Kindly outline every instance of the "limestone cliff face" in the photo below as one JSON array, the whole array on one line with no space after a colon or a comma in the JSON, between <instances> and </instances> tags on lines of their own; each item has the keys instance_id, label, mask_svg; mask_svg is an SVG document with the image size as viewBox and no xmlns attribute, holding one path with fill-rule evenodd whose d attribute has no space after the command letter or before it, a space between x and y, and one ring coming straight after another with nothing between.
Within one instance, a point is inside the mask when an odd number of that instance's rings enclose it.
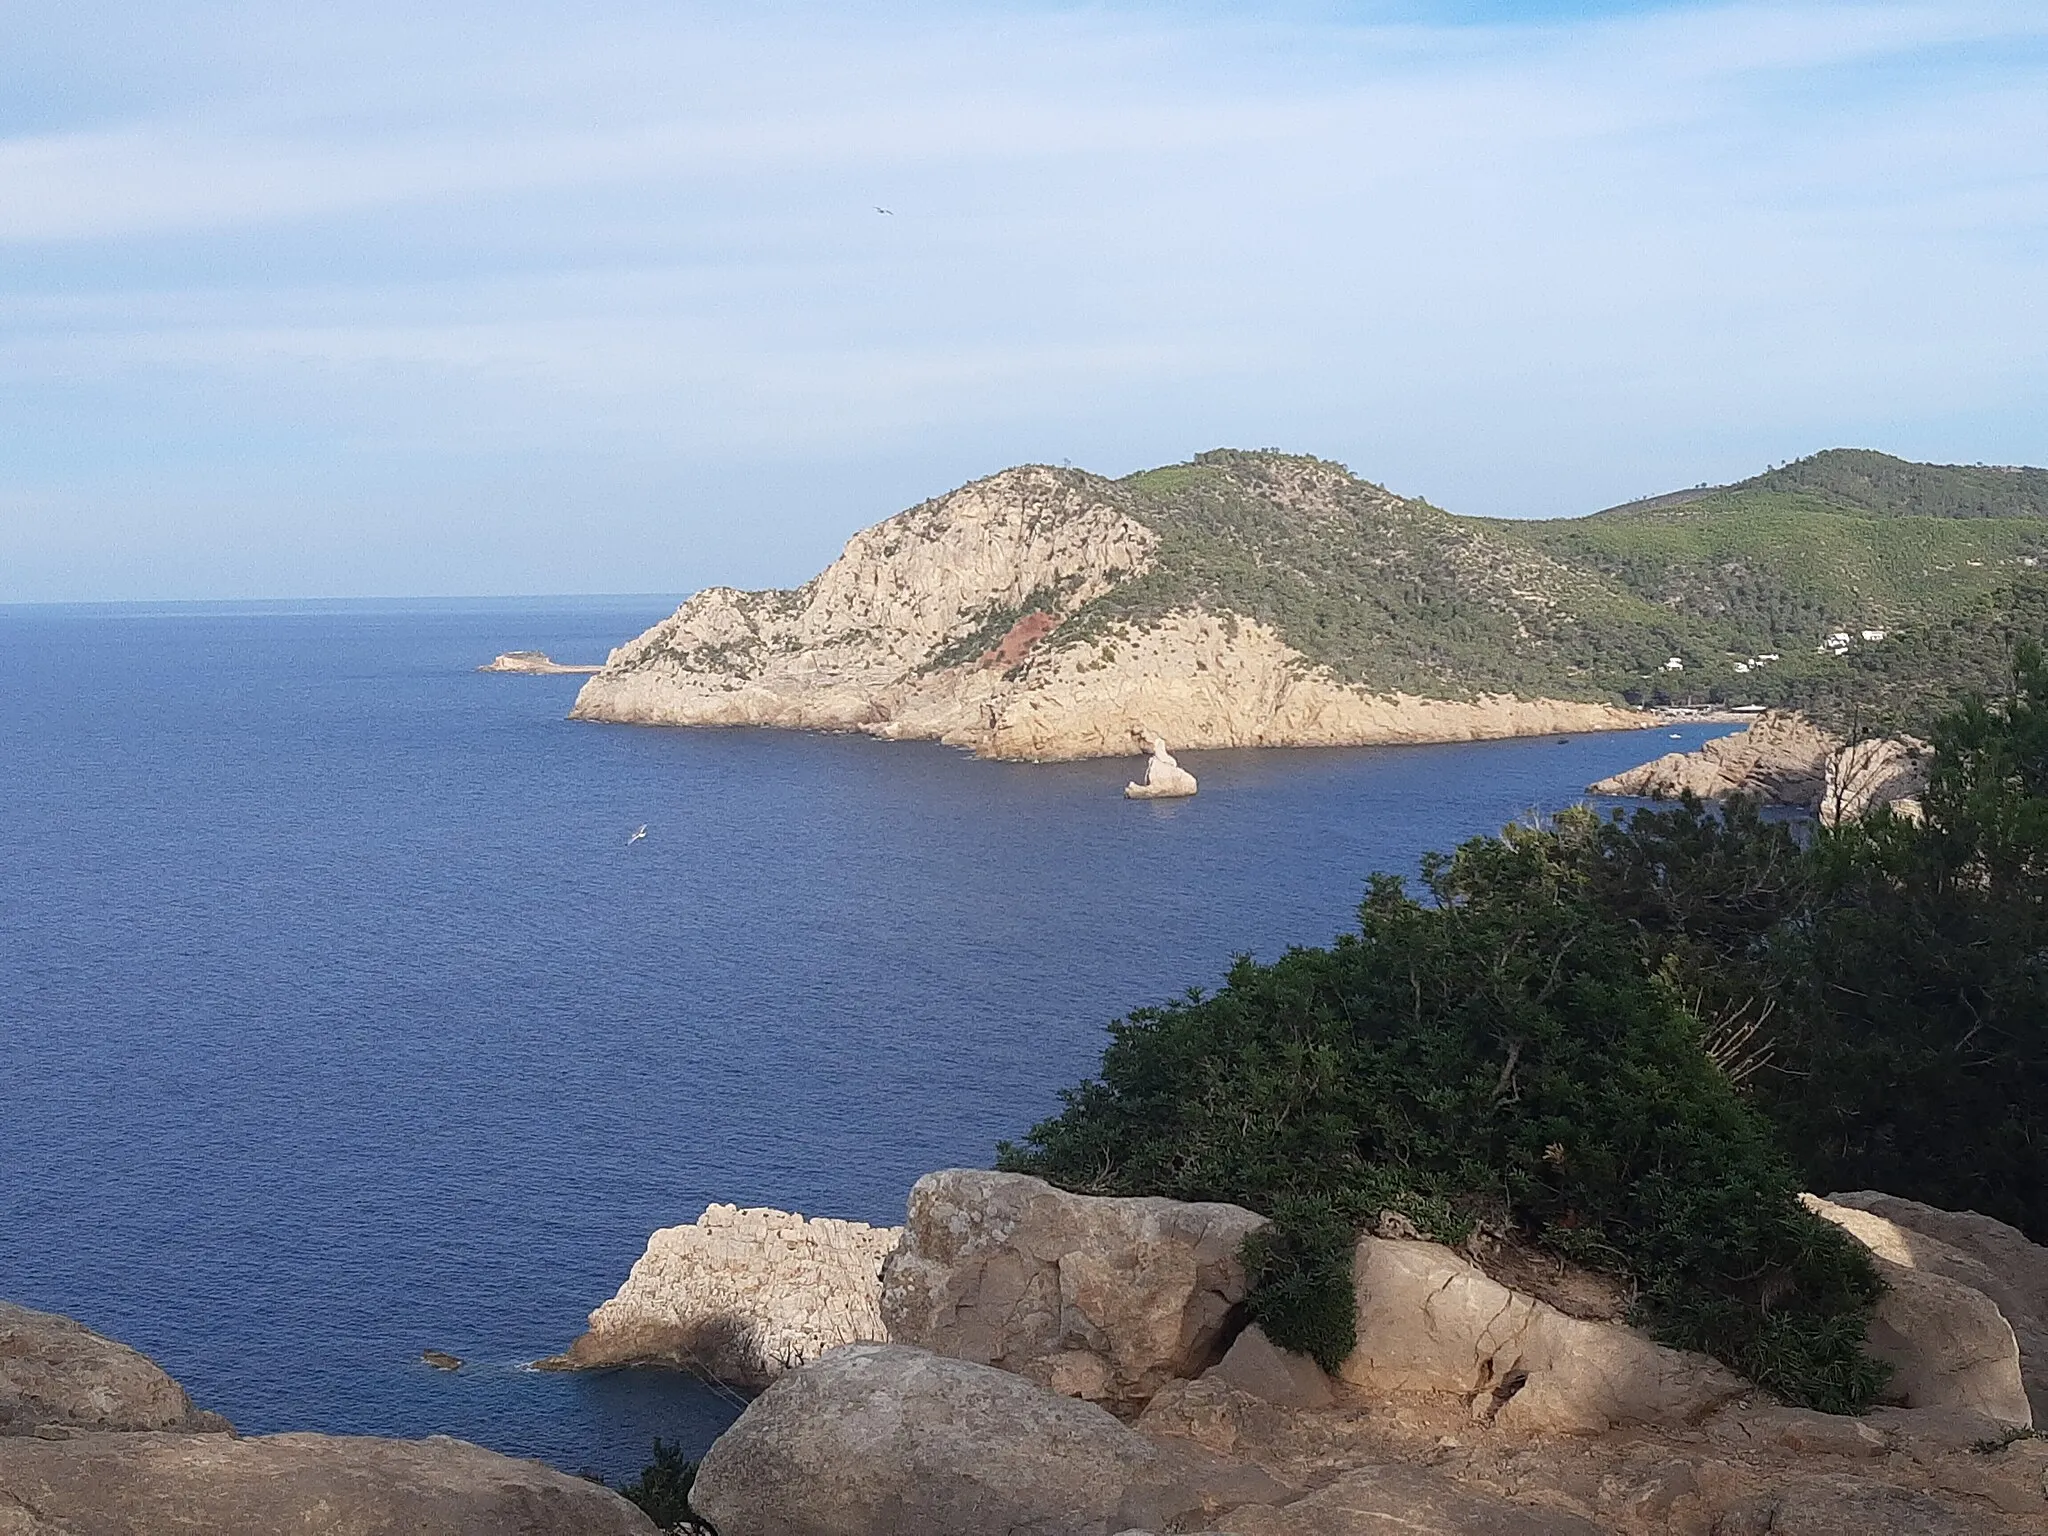
<instances>
[{"instance_id":1,"label":"limestone cliff face","mask_svg":"<svg viewBox=\"0 0 2048 1536\"><path fill-rule=\"evenodd\" d=\"M1274 629L1231 612L1183 606L1146 621L1070 623L1085 607L1152 571L1161 538L1130 511L1113 483L1080 472L1034 467L1002 472L857 533L840 558L807 585L791 591L708 590L617 651L579 693L573 718L643 724L758 725L864 731L889 739L935 739L996 758L1049 760L1132 754L1154 735L1176 749L1443 741L1642 726L1641 714L1609 705L1491 695L1458 701L1372 692L1344 683L1291 647Z\"/></svg>"}]
</instances>

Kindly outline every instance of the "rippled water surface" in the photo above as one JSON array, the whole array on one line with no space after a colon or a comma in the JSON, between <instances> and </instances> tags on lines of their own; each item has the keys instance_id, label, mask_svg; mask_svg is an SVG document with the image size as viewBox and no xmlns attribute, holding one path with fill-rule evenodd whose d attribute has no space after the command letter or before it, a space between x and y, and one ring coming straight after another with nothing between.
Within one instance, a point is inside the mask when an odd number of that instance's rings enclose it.
<instances>
[{"instance_id":1,"label":"rippled water surface","mask_svg":"<svg viewBox=\"0 0 2048 1536\"><path fill-rule=\"evenodd\" d=\"M701 1449L734 1410L687 1379L647 1371L563 1378L520 1368L567 1343L660 1226L691 1219L711 1199L893 1222L920 1171L987 1160L1094 1064L1109 1018L1220 976L1233 954L1322 941L1349 922L1367 874L1572 798L1591 780L1716 729L1424 748L1184 755L1203 787L1194 801L1132 805L1118 795L1136 760L1036 767L977 762L937 746L758 731L682 732L572 724L564 718L579 679L477 675L474 665L510 647L593 661L671 606L656 599L247 609L0 609L0 1297L72 1314L145 1350L241 1428L458 1435L574 1469L635 1470L656 1433ZM423 1347L468 1360L458 1376L420 1365Z\"/></svg>"}]
</instances>

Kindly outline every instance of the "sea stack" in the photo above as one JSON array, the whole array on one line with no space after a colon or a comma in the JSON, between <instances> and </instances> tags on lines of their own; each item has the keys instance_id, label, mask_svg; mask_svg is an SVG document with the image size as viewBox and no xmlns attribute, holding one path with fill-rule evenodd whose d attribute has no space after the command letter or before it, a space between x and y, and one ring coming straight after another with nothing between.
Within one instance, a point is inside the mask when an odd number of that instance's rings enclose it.
<instances>
[{"instance_id":1,"label":"sea stack","mask_svg":"<svg viewBox=\"0 0 2048 1536\"><path fill-rule=\"evenodd\" d=\"M1124 793L1126 799L1175 798L1193 796L1198 792L1198 782L1193 775L1180 766L1159 737L1153 737L1144 781L1127 783Z\"/></svg>"}]
</instances>

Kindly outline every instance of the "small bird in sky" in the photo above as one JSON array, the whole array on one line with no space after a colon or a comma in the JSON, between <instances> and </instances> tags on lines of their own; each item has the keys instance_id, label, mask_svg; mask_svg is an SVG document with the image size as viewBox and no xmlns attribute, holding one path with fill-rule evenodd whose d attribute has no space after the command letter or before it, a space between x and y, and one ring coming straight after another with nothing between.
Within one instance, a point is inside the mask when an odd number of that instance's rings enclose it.
<instances>
[{"instance_id":1,"label":"small bird in sky","mask_svg":"<svg viewBox=\"0 0 2048 1536\"><path fill-rule=\"evenodd\" d=\"M874 210L879 214L893 216L893 210L877 205Z\"/></svg>"},{"instance_id":2,"label":"small bird in sky","mask_svg":"<svg viewBox=\"0 0 2048 1536\"><path fill-rule=\"evenodd\" d=\"M628 847L647 837L648 828L646 824L642 824L628 837Z\"/></svg>"}]
</instances>

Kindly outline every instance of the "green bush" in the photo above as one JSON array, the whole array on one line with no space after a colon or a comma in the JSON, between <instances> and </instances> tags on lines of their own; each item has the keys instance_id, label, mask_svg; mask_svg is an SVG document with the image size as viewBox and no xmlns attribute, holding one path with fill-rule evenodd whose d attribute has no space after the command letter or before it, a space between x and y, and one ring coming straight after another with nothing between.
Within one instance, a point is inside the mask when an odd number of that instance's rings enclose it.
<instances>
[{"instance_id":1,"label":"green bush","mask_svg":"<svg viewBox=\"0 0 2048 1536\"><path fill-rule=\"evenodd\" d=\"M2022 642L2003 699L1971 698L1939 720L1924 824L1883 812L1833 829L1775 823L1739 799L1714 812L1695 802L1603 822L1579 812L1558 819L1546 840L1550 855L1576 872L1603 918L1631 934L1645 971L1662 975L1702 1018L1755 1024L1750 1092L1811 1189L1877 1188L1946 1208L1982 1211L2048 1243L2048 661Z\"/></svg>"},{"instance_id":2,"label":"green bush","mask_svg":"<svg viewBox=\"0 0 2048 1536\"><path fill-rule=\"evenodd\" d=\"M1517 829L1425 863L1431 903L1417 902L1394 877L1374 877L1357 934L1265 964L1240 959L1220 991L1137 1012L1115 1026L1098 1077L1065 1095L1065 1110L1001 1153L1003 1164L1081 1191L1235 1201L1274 1217L1274 1226L1249 1248L1252 1313L1276 1340L1334 1367L1354 1345L1350 1254L1356 1231L1393 1209L1439 1240L1463 1243L1480 1224L1625 1280L1636 1296L1636 1315L1661 1341L1708 1352L1793 1401L1837 1412L1868 1407L1884 1377L1859 1347L1880 1284L1863 1250L1797 1204L1798 1179L1760 1120L1701 1047L1699 1025L1670 981L1647 970L1636 932L1600 909L1581 861L1556 833Z\"/></svg>"},{"instance_id":3,"label":"green bush","mask_svg":"<svg viewBox=\"0 0 2048 1536\"><path fill-rule=\"evenodd\" d=\"M1812 899L1775 937L1773 963L1792 1005L1780 1050L1785 1070L1759 1078L1761 1100L1818 1187L1881 1189L1949 1208L1976 1210L2016 1225L2037 1242L2048 1242L2048 662L2030 645L2022 648L2009 695L1995 704L1973 699L1939 722L1924 825L1883 814L1815 838Z\"/></svg>"},{"instance_id":4,"label":"green bush","mask_svg":"<svg viewBox=\"0 0 2048 1536\"><path fill-rule=\"evenodd\" d=\"M641 1509L658 1528L668 1533L688 1533L692 1536L717 1536L712 1526L691 1508L690 1497L699 1463L686 1459L679 1445L655 1438L651 1460L638 1479L619 1488L621 1495Z\"/></svg>"}]
</instances>

